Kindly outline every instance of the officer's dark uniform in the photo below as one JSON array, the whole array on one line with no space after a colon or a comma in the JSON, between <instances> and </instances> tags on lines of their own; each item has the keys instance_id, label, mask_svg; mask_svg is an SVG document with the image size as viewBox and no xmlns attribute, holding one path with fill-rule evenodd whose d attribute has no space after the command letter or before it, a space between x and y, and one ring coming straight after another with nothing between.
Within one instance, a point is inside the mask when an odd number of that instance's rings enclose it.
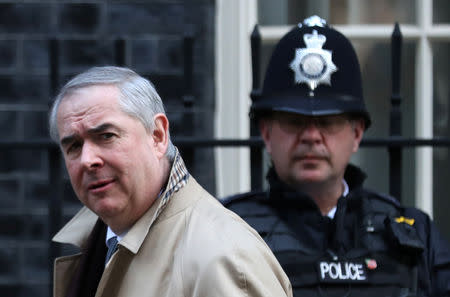
<instances>
[{"instance_id":1,"label":"officer's dark uniform","mask_svg":"<svg viewBox=\"0 0 450 297\"><path fill-rule=\"evenodd\" d=\"M339 199L334 219L323 216L312 198L291 188L280 180L272 167L266 176L270 186L268 192L254 192L233 196L224 200L224 205L238 214L257 230L271 248L290 279L295 297L321 296L450 296L450 253L447 245L427 215L414 208L403 208L394 198L369 191L362 186L366 174L354 166L348 164L344 178L349 187L349 194ZM371 120L363 102L359 66L352 46L342 34L326 26L323 20L314 17L290 31L279 41L269 64L261 97L253 97L251 115L258 117L273 111L283 111L307 115L354 114L364 119L368 128ZM324 50L331 50L332 63L328 60L329 55L318 50L317 44L322 44ZM330 85L325 82L331 75Z\"/></svg>"},{"instance_id":2,"label":"officer's dark uniform","mask_svg":"<svg viewBox=\"0 0 450 297\"><path fill-rule=\"evenodd\" d=\"M426 214L414 208L402 208L395 199L366 190L361 186L366 175L356 167L349 165L344 175L351 192L344 198L339 200L334 220L322 215L314 201L304 194L295 191L279 180L274 170L270 169L267 176L270 187L269 192L252 192L228 198L223 202L227 207L238 214L259 232L272 250L290 279L295 297L319 296L450 296L450 254L444 241Z\"/></svg>"}]
</instances>

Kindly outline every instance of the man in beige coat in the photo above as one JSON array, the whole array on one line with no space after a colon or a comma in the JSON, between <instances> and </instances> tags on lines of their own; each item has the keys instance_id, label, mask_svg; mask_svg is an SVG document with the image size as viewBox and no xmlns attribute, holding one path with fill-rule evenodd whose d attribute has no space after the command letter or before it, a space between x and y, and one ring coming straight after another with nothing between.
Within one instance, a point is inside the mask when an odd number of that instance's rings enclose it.
<instances>
[{"instance_id":1,"label":"man in beige coat","mask_svg":"<svg viewBox=\"0 0 450 297\"><path fill-rule=\"evenodd\" d=\"M292 296L290 283L271 251L257 233L235 214L225 209L190 176L177 149L170 141L169 124L160 98L150 82L129 69L114 67L95 67L77 76L64 86L54 102L50 116L50 135L60 145L74 191L85 207L54 237L54 241L77 245L81 250L80 254L59 258L55 262L54 297L119 296L123 297L230 296Z\"/></svg>"}]
</instances>

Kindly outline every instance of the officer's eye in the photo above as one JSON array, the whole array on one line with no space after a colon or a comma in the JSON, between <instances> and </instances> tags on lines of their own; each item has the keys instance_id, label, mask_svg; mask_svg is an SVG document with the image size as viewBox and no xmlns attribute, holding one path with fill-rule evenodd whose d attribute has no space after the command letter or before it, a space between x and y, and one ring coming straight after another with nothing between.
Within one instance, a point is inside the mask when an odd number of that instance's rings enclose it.
<instances>
[{"instance_id":1,"label":"officer's eye","mask_svg":"<svg viewBox=\"0 0 450 297\"><path fill-rule=\"evenodd\" d=\"M285 124L292 126L300 127L304 127L306 125L306 121L300 118L289 117L285 119Z\"/></svg>"},{"instance_id":2,"label":"officer's eye","mask_svg":"<svg viewBox=\"0 0 450 297\"><path fill-rule=\"evenodd\" d=\"M328 116L330 117L325 117L317 119L317 124L322 127L325 128L327 128L341 126L347 121L347 118L342 116Z\"/></svg>"},{"instance_id":3,"label":"officer's eye","mask_svg":"<svg viewBox=\"0 0 450 297\"><path fill-rule=\"evenodd\" d=\"M329 118L328 117L324 118L320 118L316 119L316 122L318 126L324 128L328 128L334 126L336 122L335 121L333 118Z\"/></svg>"},{"instance_id":4,"label":"officer's eye","mask_svg":"<svg viewBox=\"0 0 450 297\"><path fill-rule=\"evenodd\" d=\"M306 126L308 124L308 120L299 116L296 116L286 115L282 117L279 117L278 121L283 125L288 126L301 128Z\"/></svg>"}]
</instances>

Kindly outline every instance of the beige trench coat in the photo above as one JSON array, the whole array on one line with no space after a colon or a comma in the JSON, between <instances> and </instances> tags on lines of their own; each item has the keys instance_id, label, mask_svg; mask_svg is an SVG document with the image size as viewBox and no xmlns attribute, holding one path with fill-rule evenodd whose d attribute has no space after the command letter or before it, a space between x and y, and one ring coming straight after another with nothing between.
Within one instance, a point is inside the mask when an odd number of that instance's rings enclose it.
<instances>
[{"instance_id":1,"label":"beige trench coat","mask_svg":"<svg viewBox=\"0 0 450 297\"><path fill-rule=\"evenodd\" d=\"M134 225L120 242L118 251L114 254L105 269L97 289L96 297L179 297L234 296L264 297L292 296L291 286L289 280L272 253L261 237L238 216L225 208L202 188L191 175L186 185L173 195L161 214L156 216L156 202L139 221ZM53 239L57 242L70 243L80 246L84 244L97 219L96 215L84 207ZM54 281L54 297L65 297L67 287L80 259L80 254L56 259Z\"/></svg>"}]
</instances>

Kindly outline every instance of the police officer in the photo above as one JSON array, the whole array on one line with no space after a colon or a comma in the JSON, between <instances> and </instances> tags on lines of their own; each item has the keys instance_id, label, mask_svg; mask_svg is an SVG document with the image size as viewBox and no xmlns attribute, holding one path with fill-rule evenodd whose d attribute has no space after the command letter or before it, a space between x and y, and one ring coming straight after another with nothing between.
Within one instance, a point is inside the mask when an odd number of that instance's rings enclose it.
<instances>
[{"instance_id":1,"label":"police officer","mask_svg":"<svg viewBox=\"0 0 450 297\"><path fill-rule=\"evenodd\" d=\"M347 38L327 25L323 19L313 16L292 29L278 43L269 62L261 96L253 98L250 114L257 121L266 149L273 163L266 176L270 187L267 192L254 192L237 195L224 200L224 204L242 217L259 232L272 249L291 281L295 296L450 296L450 254L447 245L427 215L417 209L402 207L395 199L363 188L365 173L349 163L351 155L357 151L364 132L372 124L363 100L360 68L354 49Z\"/></svg>"}]
</instances>

